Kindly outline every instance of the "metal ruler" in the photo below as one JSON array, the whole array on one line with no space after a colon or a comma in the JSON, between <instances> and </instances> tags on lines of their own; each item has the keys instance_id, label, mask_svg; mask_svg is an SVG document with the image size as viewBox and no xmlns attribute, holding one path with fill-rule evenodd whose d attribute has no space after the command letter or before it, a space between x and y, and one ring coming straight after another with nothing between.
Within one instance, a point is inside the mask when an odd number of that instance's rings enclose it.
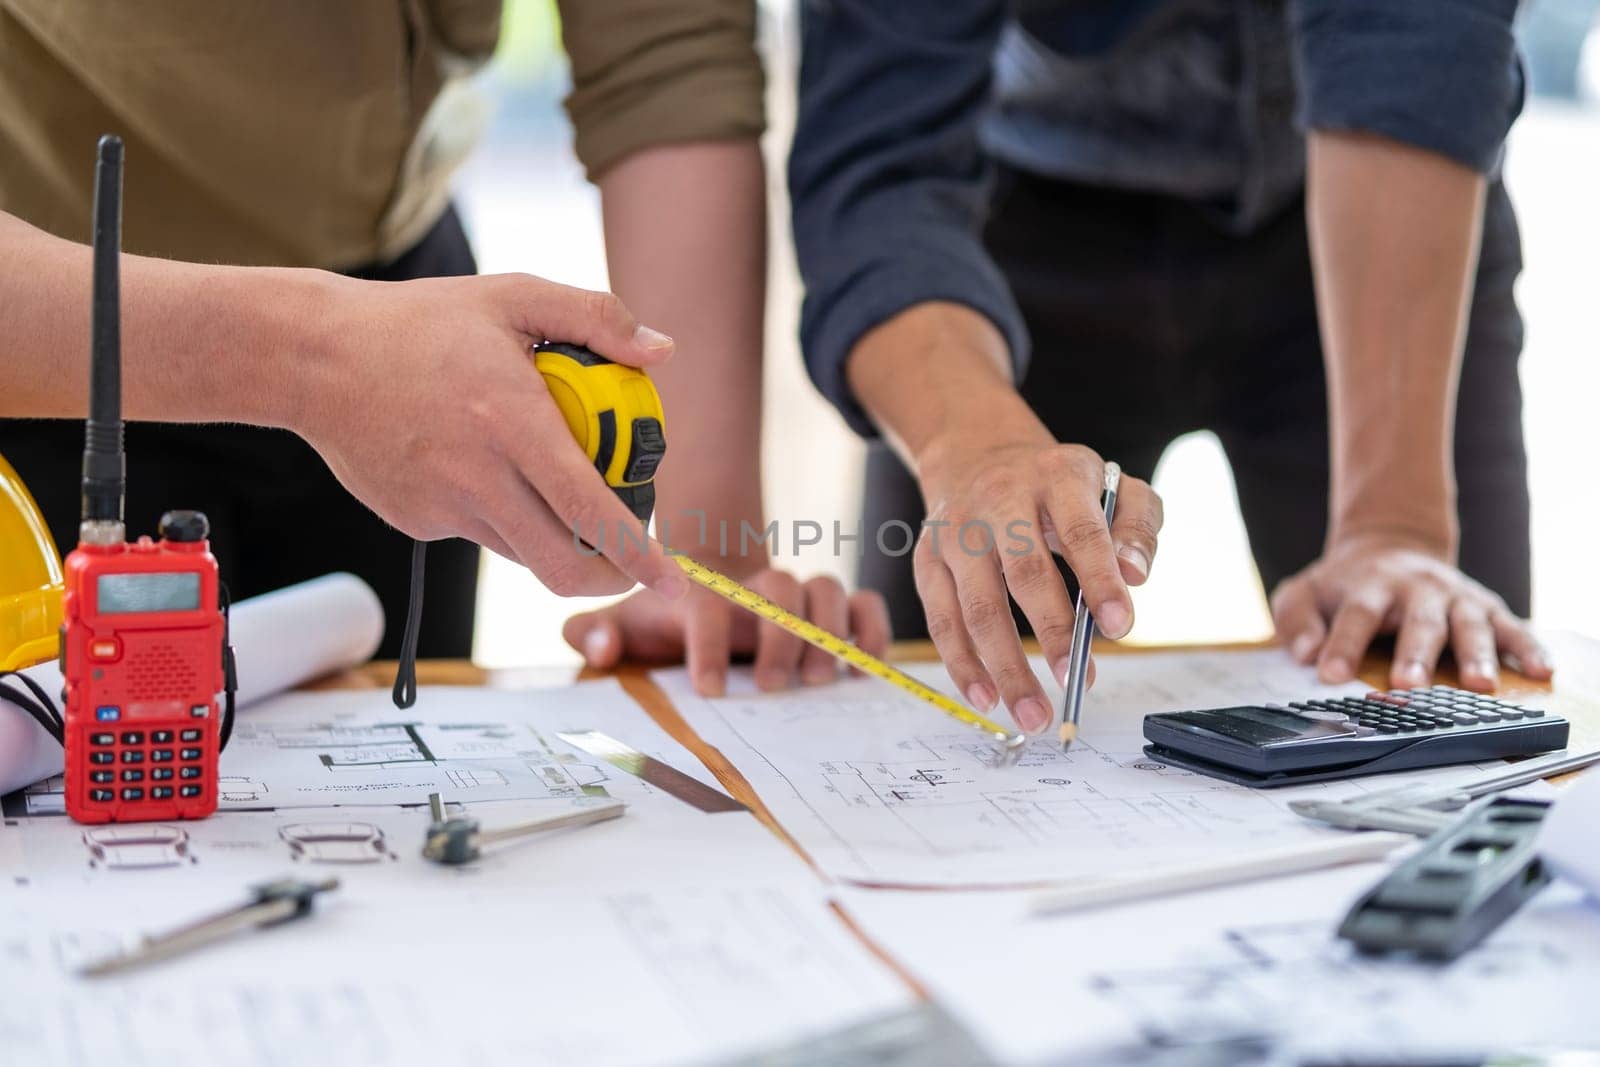
<instances>
[{"instance_id":1,"label":"metal ruler","mask_svg":"<svg viewBox=\"0 0 1600 1067\"><path fill-rule=\"evenodd\" d=\"M563 732L557 734L562 740L648 783L704 812L712 813L749 810L744 804L663 762L640 752L609 736L597 731Z\"/></svg>"}]
</instances>

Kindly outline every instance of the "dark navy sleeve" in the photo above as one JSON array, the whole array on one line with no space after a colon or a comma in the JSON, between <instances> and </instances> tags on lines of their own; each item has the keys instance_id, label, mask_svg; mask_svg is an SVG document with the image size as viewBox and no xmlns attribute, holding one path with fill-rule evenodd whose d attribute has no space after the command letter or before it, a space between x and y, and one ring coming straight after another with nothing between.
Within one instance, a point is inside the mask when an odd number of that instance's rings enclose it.
<instances>
[{"instance_id":1,"label":"dark navy sleeve","mask_svg":"<svg viewBox=\"0 0 1600 1067\"><path fill-rule=\"evenodd\" d=\"M1523 79L1511 27L1519 0L1294 0L1291 11L1300 93L1300 122L1308 129L1370 132L1441 154L1486 174L1497 168L1506 135L1523 103Z\"/></svg>"},{"instance_id":2,"label":"dark navy sleeve","mask_svg":"<svg viewBox=\"0 0 1600 1067\"><path fill-rule=\"evenodd\" d=\"M858 433L870 437L877 432L849 390L844 371L846 358L860 336L906 308L925 301L962 302L990 318L1006 336L1019 377L1026 354L1026 331L1005 279L982 246L979 231L987 203L988 166L978 141L977 120L989 93L991 62L1006 10L1003 0L955 3L948 0L806 0L802 14L802 55L797 126L788 167L796 250L806 290L801 319L802 347L812 379Z\"/></svg>"}]
</instances>

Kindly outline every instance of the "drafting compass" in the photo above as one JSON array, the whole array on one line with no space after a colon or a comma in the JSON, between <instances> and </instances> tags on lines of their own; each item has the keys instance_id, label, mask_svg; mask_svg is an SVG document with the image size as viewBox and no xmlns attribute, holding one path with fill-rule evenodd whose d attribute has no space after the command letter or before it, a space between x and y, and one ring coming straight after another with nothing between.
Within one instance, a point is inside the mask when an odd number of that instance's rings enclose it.
<instances>
[{"instance_id":1,"label":"drafting compass","mask_svg":"<svg viewBox=\"0 0 1600 1067\"><path fill-rule=\"evenodd\" d=\"M307 916L311 913L313 899L319 894L339 887L338 878L329 878L318 882L284 879L252 886L250 900L245 904L205 917L162 934L145 935L138 946L126 952L99 960L82 968L80 973L86 976L103 976L171 957L214 943L242 930L267 928Z\"/></svg>"},{"instance_id":2,"label":"drafting compass","mask_svg":"<svg viewBox=\"0 0 1600 1067\"><path fill-rule=\"evenodd\" d=\"M458 865L471 862L481 857L482 847L560 828L584 826L620 817L626 809L626 804L618 801L486 830L482 829L478 820L462 815L447 815L441 793L432 793L429 797L431 821L424 840L422 855L433 862L448 865Z\"/></svg>"}]
</instances>

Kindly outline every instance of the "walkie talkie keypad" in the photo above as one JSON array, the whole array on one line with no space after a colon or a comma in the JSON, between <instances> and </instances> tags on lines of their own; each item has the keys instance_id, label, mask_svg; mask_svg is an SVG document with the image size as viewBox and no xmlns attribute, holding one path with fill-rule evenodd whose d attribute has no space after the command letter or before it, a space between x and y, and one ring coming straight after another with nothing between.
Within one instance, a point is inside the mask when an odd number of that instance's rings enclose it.
<instances>
[{"instance_id":1,"label":"walkie talkie keypad","mask_svg":"<svg viewBox=\"0 0 1600 1067\"><path fill-rule=\"evenodd\" d=\"M182 729L124 730L118 733L98 732L89 734L88 762L98 766L88 772L89 781L96 787L86 790L88 802L109 809L115 802L170 801L177 797L196 799L205 795L205 785L194 780L206 778L206 752L203 729L189 727ZM147 781L168 782L177 777L189 780L180 790L169 784L144 787ZM180 736L187 744L180 749L171 747L174 738Z\"/></svg>"}]
</instances>

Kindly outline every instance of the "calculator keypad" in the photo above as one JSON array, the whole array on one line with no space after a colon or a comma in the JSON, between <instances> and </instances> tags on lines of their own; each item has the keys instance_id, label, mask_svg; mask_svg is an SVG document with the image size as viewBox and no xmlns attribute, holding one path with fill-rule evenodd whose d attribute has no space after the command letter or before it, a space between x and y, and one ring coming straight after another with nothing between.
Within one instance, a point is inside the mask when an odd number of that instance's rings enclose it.
<instances>
[{"instance_id":1,"label":"calculator keypad","mask_svg":"<svg viewBox=\"0 0 1600 1067\"><path fill-rule=\"evenodd\" d=\"M100 730L87 734L88 776L92 786L84 792L90 805L109 807L116 802L137 803L145 800L170 802L176 797L188 801L202 800L208 791L205 730L194 726L178 727L159 729L126 729L115 732Z\"/></svg>"},{"instance_id":2,"label":"calculator keypad","mask_svg":"<svg viewBox=\"0 0 1600 1067\"><path fill-rule=\"evenodd\" d=\"M1350 697L1289 703L1288 709L1308 718L1323 721L1344 721L1356 726L1358 734L1413 734L1544 717L1543 709L1515 705L1486 696L1444 686L1408 690L1373 691L1360 698Z\"/></svg>"}]
</instances>

